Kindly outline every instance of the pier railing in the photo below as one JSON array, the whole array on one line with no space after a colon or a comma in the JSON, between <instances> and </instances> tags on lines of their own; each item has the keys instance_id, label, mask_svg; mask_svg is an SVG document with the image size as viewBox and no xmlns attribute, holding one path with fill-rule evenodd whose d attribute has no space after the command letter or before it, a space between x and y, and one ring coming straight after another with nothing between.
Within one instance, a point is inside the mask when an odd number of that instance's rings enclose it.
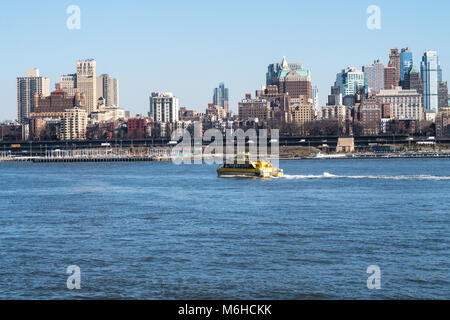
<instances>
[{"instance_id":1,"label":"pier railing","mask_svg":"<svg viewBox=\"0 0 450 320\"><path fill-rule=\"evenodd\" d=\"M0 151L0 159L10 159L12 158L12 154L11 151Z\"/></svg>"},{"instance_id":2,"label":"pier railing","mask_svg":"<svg viewBox=\"0 0 450 320\"><path fill-rule=\"evenodd\" d=\"M131 150L128 148L115 149L109 148L111 149L87 149L49 150L45 150L44 158L108 158L139 157L169 157L171 150L168 148L140 148L136 150Z\"/></svg>"},{"instance_id":3,"label":"pier railing","mask_svg":"<svg viewBox=\"0 0 450 320\"><path fill-rule=\"evenodd\" d=\"M171 149L169 148L141 147L139 148L109 148L87 149L66 149L46 150L43 156L32 157L31 161L36 162L99 162L122 161L156 161L169 160Z\"/></svg>"}]
</instances>

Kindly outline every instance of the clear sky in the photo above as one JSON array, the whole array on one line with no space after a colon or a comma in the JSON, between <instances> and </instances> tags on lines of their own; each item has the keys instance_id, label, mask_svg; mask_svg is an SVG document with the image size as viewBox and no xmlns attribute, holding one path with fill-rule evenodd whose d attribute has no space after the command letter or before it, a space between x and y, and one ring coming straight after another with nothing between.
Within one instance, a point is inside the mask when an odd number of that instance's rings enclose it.
<instances>
[{"instance_id":1,"label":"clear sky","mask_svg":"<svg viewBox=\"0 0 450 320\"><path fill-rule=\"evenodd\" d=\"M320 103L324 103L338 71L348 66L360 67L377 59L387 64L390 48L410 47L414 54L414 64L418 66L424 50L438 50L445 81L450 67L450 43L448 36L450 29L450 3L446 0L399 0L293 1L238 0L216 1L182 0L154 1L72 0L0 1L0 120L12 120L16 118L16 77L25 75L27 69L39 68L42 75L50 78L52 88L62 74L74 73L77 59L94 58L97 62L97 74L108 73L120 81L120 106L135 113L148 114L148 96L154 91L172 91L180 100L180 105L202 111L212 99L213 88L223 81L230 90L230 103L233 110L237 110L237 103L247 92L252 93L265 83L265 74L268 64L280 61L284 55L288 61L298 62L311 71L312 82L319 87ZM66 26L67 15L66 10L69 5L78 5L81 10L81 30L69 30ZM369 16L365 11L372 4L381 8L381 30L369 30L365 24Z\"/></svg>"}]
</instances>

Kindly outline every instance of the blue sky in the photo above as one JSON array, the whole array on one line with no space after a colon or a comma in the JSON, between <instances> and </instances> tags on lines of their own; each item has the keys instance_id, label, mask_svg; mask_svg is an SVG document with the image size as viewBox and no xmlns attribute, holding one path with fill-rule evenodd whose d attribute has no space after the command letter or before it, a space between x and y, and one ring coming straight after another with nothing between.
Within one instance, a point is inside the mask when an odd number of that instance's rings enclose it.
<instances>
[{"instance_id":1,"label":"blue sky","mask_svg":"<svg viewBox=\"0 0 450 320\"><path fill-rule=\"evenodd\" d=\"M444 0L420 1L349 0L345 1L303 0L277 2L260 0L199 1L195 0L143 1L132 0L122 1L91 0L51 1L2 1L0 5L0 61L2 61L0 77L0 120L16 119L16 77L25 75L27 69L38 67L42 75L50 78L52 88L61 75L75 71L76 59L96 58L98 74L107 73L120 80L120 106L134 113L148 113L148 98L152 91L172 91L180 100L180 105L203 111L212 98L213 89L223 80L230 91L231 108L236 111L238 102L246 92L252 93L264 84L267 65L286 56L288 60L302 63L305 68L311 70L312 80L319 87L321 103L325 103L327 95L338 71L348 66L360 66L372 63L375 58L387 63L390 48L410 46L414 54L414 61L417 66L425 49L438 50L445 81L450 63L449 19L450 3ZM67 15L66 10L69 5L78 5L81 9L81 30L69 30L66 26ZM381 30L368 30L366 8L371 5L378 5L381 10Z\"/></svg>"}]
</instances>

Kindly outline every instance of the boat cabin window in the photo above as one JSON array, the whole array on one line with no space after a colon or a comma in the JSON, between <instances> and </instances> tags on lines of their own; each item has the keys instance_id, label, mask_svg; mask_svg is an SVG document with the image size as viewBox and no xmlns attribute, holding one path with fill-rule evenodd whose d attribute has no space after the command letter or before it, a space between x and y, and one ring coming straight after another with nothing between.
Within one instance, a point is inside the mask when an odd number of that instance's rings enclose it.
<instances>
[{"instance_id":1,"label":"boat cabin window","mask_svg":"<svg viewBox=\"0 0 450 320\"><path fill-rule=\"evenodd\" d=\"M253 169L253 166L250 164L224 164L224 168L228 168L241 169Z\"/></svg>"}]
</instances>

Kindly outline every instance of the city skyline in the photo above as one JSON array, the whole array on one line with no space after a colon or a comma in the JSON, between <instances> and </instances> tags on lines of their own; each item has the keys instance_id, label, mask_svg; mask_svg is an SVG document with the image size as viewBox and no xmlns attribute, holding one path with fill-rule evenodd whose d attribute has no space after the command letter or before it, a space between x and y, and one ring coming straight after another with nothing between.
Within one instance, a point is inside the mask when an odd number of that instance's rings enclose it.
<instances>
[{"instance_id":1,"label":"city skyline","mask_svg":"<svg viewBox=\"0 0 450 320\"><path fill-rule=\"evenodd\" d=\"M270 63L277 62L285 55L289 61L301 63L305 69L311 71L312 84L319 88L319 105L325 105L329 89L333 85L336 73L350 66L360 68L378 59L387 67L390 48L410 48L413 54L415 68L420 68L421 57L426 50L438 51L441 66L444 71L443 80L447 80L446 70L449 66L450 48L438 35L448 22L440 20L445 25L435 32L433 37L426 36L431 27L416 21L403 21L401 26L394 18L393 12L401 6L383 1L378 2L382 13L382 30L368 30L365 24L368 16L365 10L370 2L339 6L330 3L321 10L316 8L320 3L306 7L302 4L290 3L291 7L313 12L316 19L320 13L321 30L315 29L312 36L298 29L305 23L318 27L312 16L302 21L291 22L284 28L293 28L290 36L303 36L302 44L292 43L287 34L279 33L278 46L269 46L262 52L256 43L247 50L235 50L240 46L244 46L244 38L257 29L247 27L252 22L265 27L253 35L257 39L280 31L278 26L271 30L262 17L269 15L274 4L264 3L259 9L247 4L237 4L244 12L237 12L237 26L218 26L220 33L226 35L224 42L232 47L219 50L219 45L204 40L210 31L203 31L204 24L216 17L220 23L224 21L225 13L216 16L212 13L225 5L195 2L192 9L182 4L140 4L123 7L119 4L112 4L96 19L100 5L80 1L82 20L81 30L68 30L65 25L67 3L56 5L45 2L38 9L36 4L29 4L30 11L7 15L20 9L18 5L2 4L1 23L13 29L13 33L2 32L6 49L0 57L8 62L0 79L0 97L3 107L0 112L0 120L15 120L16 112L15 78L25 75L27 69L39 68L41 76L49 78L51 92L62 74L75 71L73 67L74 61L90 58L97 60L97 75L108 73L121 81L121 106L135 114L145 114L148 109L148 96L154 91L172 91L180 100L180 105L201 111L211 102L211 91L222 81L230 90L230 109L237 114L237 103L248 93L253 93L265 83L265 71ZM342 43L343 50L325 51L326 43L333 38L325 34L334 9L345 10L355 18L344 23L355 27L355 33L363 36L353 43ZM138 27L133 35L128 27L122 26L114 36L117 45L113 47L93 45L94 38L104 35L106 41L112 37L99 22L109 14L117 18L121 9L125 15L137 14L139 18L129 27ZM167 6L172 9L179 22L164 32L153 25L165 17L152 10L138 10L141 5L145 9L158 8L158 13ZM148 37L148 42L160 41L172 49L159 52L145 50L153 48L150 44L138 42L136 37L143 34L141 29L158 31ZM430 8L424 5L413 4L402 12L412 20L416 17L431 15ZM181 32L178 27L189 20L181 14L185 8L190 16L207 18L205 22L187 25L187 31ZM49 37L36 39L25 33L25 27L31 25ZM17 37L29 43L33 50L12 51ZM68 43L57 50L49 39L58 36ZM214 50L196 50L197 56L187 53L196 46L201 48L211 44ZM182 35L190 31L199 33L192 39L182 39ZM242 35L230 37L236 33L238 28L246 26L246 32ZM201 13L193 12L200 4L206 7ZM368 43L383 43L375 48L367 49ZM432 12L434 20L444 11ZM317 51L328 53L329 57L317 55ZM441 10L449 5L442 1ZM43 17L49 21L46 25L41 22ZM167 41L168 36L174 42L169 45ZM146 17L155 18L151 24ZM130 39L125 38L127 32Z\"/></svg>"}]
</instances>

